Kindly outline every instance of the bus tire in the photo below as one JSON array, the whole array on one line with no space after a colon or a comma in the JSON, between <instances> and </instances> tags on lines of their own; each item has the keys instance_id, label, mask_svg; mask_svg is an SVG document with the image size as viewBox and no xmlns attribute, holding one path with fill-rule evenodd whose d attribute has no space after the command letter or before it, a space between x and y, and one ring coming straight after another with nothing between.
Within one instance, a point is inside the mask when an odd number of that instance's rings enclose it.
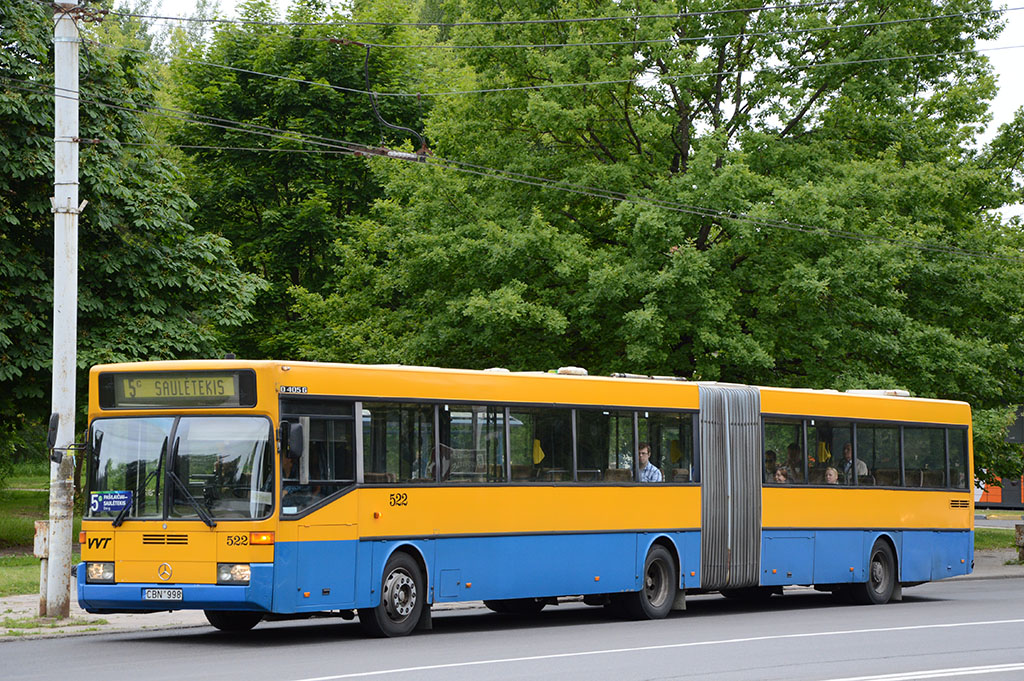
<instances>
[{"instance_id":1,"label":"bus tire","mask_svg":"<svg viewBox=\"0 0 1024 681\"><path fill-rule=\"evenodd\" d=\"M866 582L852 585L851 594L855 602L861 604L885 604L891 599L895 588L896 580L895 560L892 550L887 542L880 539L875 542L870 553L868 564L868 578Z\"/></svg>"},{"instance_id":2,"label":"bus tire","mask_svg":"<svg viewBox=\"0 0 1024 681\"><path fill-rule=\"evenodd\" d=\"M644 563L642 587L640 591L621 594L621 606L625 615L632 619L660 619L666 617L671 610L677 592L678 584L674 560L667 549L659 545L654 545L649 551Z\"/></svg>"},{"instance_id":3,"label":"bus tire","mask_svg":"<svg viewBox=\"0 0 1024 681\"><path fill-rule=\"evenodd\" d=\"M547 603L544 599L532 598L521 598L517 599L486 600L484 603L485 607L497 613L519 615L533 615L539 613L544 608Z\"/></svg>"},{"instance_id":4,"label":"bus tire","mask_svg":"<svg viewBox=\"0 0 1024 681\"><path fill-rule=\"evenodd\" d=\"M358 613L360 622L365 632L375 637L394 637L407 635L413 631L421 617L425 602L425 591L423 575L416 561L407 553L396 551L388 560L383 571L381 583L381 601L378 606L371 608L359 608Z\"/></svg>"},{"instance_id":5,"label":"bus tire","mask_svg":"<svg viewBox=\"0 0 1024 681\"><path fill-rule=\"evenodd\" d=\"M225 611L205 610L204 613L210 624L220 631L229 632L243 632L251 630L254 627L263 619L263 615L257 612L237 611Z\"/></svg>"}]
</instances>

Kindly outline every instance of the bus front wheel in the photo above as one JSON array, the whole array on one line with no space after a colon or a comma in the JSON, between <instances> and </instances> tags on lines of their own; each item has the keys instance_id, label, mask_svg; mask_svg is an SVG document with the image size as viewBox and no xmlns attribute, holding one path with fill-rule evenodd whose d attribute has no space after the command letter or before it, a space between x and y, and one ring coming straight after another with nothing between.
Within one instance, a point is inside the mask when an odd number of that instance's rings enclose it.
<instances>
[{"instance_id":1,"label":"bus front wheel","mask_svg":"<svg viewBox=\"0 0 1024 681\"><path fill-rule=\"evenodd\" d=\"M660 619L666 617L670 611L676 596L678 584L674 560L668 550L662 546L656 545L650 549L644 562L643 583L640 591L621 595L619 607L626 616L632 619Z\"/></svg>"},{"instance_id":2,"label":"bus front wheel","mask_svg":"<svg viewBox=\"0 0 1024 681\"><path fill-rule=\"evenodd\" d=\"M261 613L241 611L223 611L205 610L204 613L210 624L219 630L227 632L242 632L249 631L259 623L263 617Z\"/></svg>"},{"instance_id":3,"label":"bus front wheel","mask_svg":"<svg viewBox=\"0 0 1024 681\"><path fill-rule=\"evenodd\" d=\"M892 550L887 542L880 540L873 545L868 562L868 576L867 582L853 585L851 594L856 602L862 604L885 604L891 599L895 588L896 580L895 560Z\"/></svg>"},{"instance_id":4,"label":"bus front wheel","mask_svg":"<svg viewBox=\"0 0 1024 681\"><path fill-rule=\"evenodd\" d=\"M408 553L396 552L388 560L383 571L381 586L381 603L373 608L362 608L357 611L361 625L368 634L380 637L394 637L408 635L416 627L425 606L425 592L423 575L417 563Z\"/></svg>"}]
</instances>

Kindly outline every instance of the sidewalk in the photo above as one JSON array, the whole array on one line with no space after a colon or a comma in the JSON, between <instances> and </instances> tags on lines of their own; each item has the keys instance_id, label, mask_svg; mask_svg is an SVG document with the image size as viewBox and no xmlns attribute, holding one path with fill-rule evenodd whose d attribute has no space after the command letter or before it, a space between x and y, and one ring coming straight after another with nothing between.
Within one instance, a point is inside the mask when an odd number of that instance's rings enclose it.
<instances>
[{"instance_id":1,"label":"sidewalk","mask_svg":"<svg viewBox=\"0 0 1024 681\"><path fill-rule=\"evenodd\" d=\"M74 591L72 591L70 617L66 620L54 620L37 617L39 598L37 594L4 597L0 599L0 643L23 638L47 638L117 632L206 627L210 626L202 611L182 611L136 614L91 615L78 607ZM1005 565L1006 561L1017 559L1016 551L1012 549L997 549L976 552L974 573L952 580L1024 578L1024 565ZM465 609L484 607L478 602L435 605L434 610Z\"/></svg>"}]
</instances>

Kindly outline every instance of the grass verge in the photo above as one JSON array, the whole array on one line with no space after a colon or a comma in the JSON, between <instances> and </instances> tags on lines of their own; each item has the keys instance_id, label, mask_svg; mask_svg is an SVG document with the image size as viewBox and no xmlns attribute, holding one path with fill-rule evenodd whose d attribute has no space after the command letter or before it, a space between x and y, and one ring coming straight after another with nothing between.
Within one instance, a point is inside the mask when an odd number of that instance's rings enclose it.
<instances>
[{"instance_id":1,"label":"grass verge","mask_svg":"<svg viewBox=\"0 0 1024 681\"><path fill-rule=\"evenodd\" d=\"M34 521L48 518L48 496L47 492L24 491L11 489L0 493L0 548L27 547L31 551L34 535Z\"/></svg>"},{"instance_id":2,"label":"grass verge","mask_svg":"<svg viewBox=\"0 0 1024 681\"><path fill-rule=\"evenodd\" d=\"M0 492L0 549L22 549L26 552L31 552L35 533L34 521L47 519L49 513L47 492L10 489ZM77 537L80 529L81 519L76 512L73 522L73 537Z\"/></svg>"},{"instance_id":3,"label":"grass verge","mask_svg":"<svg viewBox=\"0 0 1024 681\"><path fill-rule=\"evenodd\" d=\"M31 554L18 554L12 555L0 556L0 597L15 595L38 593L39 587L40 561ZM72 559L72 565L77 564L80 560L79 554L73 554Z\"/></svg>"},{"instance_id":4,"label":"grass verge","mask_svg":"<svg viewBox=\"0 0 1024 681\"><path fill-rule=\"evenodd\" d=\"M975 528L975 550L987 550L992 549L1015 548L1015 534L1014 530L993 528Z\"/></svg>"}]
</instances>

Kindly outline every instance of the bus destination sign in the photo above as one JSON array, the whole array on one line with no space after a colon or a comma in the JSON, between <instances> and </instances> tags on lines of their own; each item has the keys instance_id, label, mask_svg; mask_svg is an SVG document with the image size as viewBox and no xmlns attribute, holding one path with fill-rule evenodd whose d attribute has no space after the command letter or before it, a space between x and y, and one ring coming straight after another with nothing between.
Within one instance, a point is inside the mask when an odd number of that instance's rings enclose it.
<instances>
[{"instance_id":1,"label":"bus destination sign","mask_svg":"<svg viewBox=\"0 0 1024 681\"><path fill-rule=\"evenodd\" d=\"M203 376L175 375L158 377L121 377L121 394L130 399L199 399L204 401L209 399L220 400L232 398L237 393L233 375L213 375Z\"/></svg>"},{"instance_id":2,"label":"bus destination sign","mask_svg":"<svg viewBox=\"0 0 1024 681\"><path fill-rule=\"evenodd\" d=\"M184 371L180 372L131 372L102 375L100 383L100 401L103 408L223 407L240 407L255 406L255 375L250 371Z\"/></svg>"}]
</instances>

